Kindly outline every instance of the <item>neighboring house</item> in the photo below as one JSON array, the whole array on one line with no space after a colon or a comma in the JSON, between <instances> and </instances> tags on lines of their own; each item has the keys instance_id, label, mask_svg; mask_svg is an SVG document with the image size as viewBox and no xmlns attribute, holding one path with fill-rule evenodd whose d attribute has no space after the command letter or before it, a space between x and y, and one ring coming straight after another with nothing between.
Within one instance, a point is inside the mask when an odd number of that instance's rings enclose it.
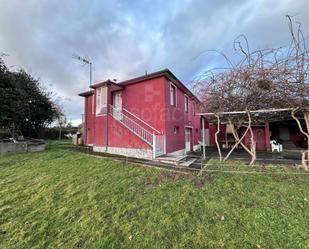
<instances>
[{"instance_id":1,"label":"neighboring house","mask_svg":"<svg viewBox=\"0 0 309 249\"><path fill-rule=\"evenodd\" d=\"M160 71L117 83L109 80L91 86L92 90L78 95L85 97L84 130L84 138L85 144L92 146L94 151L112 153L141 158L153 159L161 155L168 154L184 154L189 151L196 150L201 139L201 127L200 116L197 115L199 107L199 101L172 72L166 69Z\"/></svg>"}]
</instances>

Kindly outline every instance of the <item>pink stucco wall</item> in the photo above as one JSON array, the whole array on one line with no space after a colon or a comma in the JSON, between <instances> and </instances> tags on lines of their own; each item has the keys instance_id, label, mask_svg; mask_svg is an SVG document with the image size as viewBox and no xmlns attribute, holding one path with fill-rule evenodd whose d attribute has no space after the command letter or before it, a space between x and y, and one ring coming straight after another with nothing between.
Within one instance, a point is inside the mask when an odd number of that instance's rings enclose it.
<instances>
[{"instance_id":1,"label":"pink stucco wall","mask_svg":"<svg viewBox=\"0 0 309 249\"><path fill-rule=\"evenodd\" d=\"M195 114L199 112L198 105L195 99L189 98L188 112L185 112L185 94L181 86L174 82L177 88L176 97L177 102L176 106L171 106L170 101L170 81L166 78L162 76L156 78L145 80L137 83L126 85L123 90L119 90L122 92L122 107L134 115L124 112L128 116L150 132L154 130L144 124L134 117L135 116L143 120L162 134L166 135L166 152L169 153L184 149L185 147L185 127L191 128L191 138L192 144L191 148L193 149L193 145L197 145L201 135L200 126L200 117ZM118 121L109 116L108 121L108 146L113 147L150 149L150 146L131 132ZM98 116L91 113L92 105L91 97L85 97L85 109L87 133L87 143L96 146L106 146L106 116L102 115ZM113 94L109 87L108 96L108 104L113 105ZM177 135L174 132L174 127L178 127ZM194 104L195 102L195 113L194 110ZM96 93L93 97L96 98Z\"/></svg>"},{"instance_id":2,"label":"pink stucco wall","mask_svg":"<svg viewBox=\"0 0 309 249\"><path fill-rule=\"evenodd\" d=\"M165 106L164 108L166 113L165 124L165 129L164 133L166 134L167 152L168 153L181 150L185 148L185 127L191 128L191 149L193 149L193 145L197 145L199 140L201 139L200 122L200 116L196 115L199 111L198 103L194 99L189 98L188 108L188 112L185 112L185 93L180 87L177 83L173 82L176 87L176 106L172 106L170 103L170 81L165 78ZM174 127L178 127L178 131L175 135L174 131ZM195 114L193 105L195 102Z\"/></svg>"}]
</instances>

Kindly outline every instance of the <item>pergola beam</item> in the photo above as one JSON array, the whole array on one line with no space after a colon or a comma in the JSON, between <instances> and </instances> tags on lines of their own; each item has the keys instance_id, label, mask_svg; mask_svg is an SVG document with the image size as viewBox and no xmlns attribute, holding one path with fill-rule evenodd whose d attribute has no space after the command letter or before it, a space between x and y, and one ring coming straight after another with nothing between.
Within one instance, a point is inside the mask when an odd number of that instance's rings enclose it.
<instances>
[{"instance_id":1,"label":"pergola beam","mask_svg":"<svg viewBox=\"0 0 309 249\"><path fill-rule=\"evenodd\" d=\"M253 110L249 110L249 112L253 114L256 113L265 113L278 112L291 111L294 109L292 108L284 108L280 109L269 109ZM209 113L197 113L197 115L204 116L222 115L226 115L241 114L245 114L248 112L246 111L230 111L232 112L227 112Z\"/></svg>"}]
</instances>

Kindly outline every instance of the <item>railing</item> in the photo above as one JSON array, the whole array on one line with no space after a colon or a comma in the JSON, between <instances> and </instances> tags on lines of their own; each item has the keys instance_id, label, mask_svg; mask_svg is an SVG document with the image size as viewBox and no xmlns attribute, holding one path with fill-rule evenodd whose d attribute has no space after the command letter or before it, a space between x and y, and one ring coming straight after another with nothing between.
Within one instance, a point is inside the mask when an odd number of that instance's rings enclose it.
<instances>
[{"instance_id":1,"label":"railing","mask_svg":"<svg viewBox=\"0 0 309 249\"><path fill-rule=\"evenodd\" d=\"M124 111L139 121L143 124L148 127L153 131L151 132L154 132L158 134L161 134L161 132L156 129L140 118L131 112L127 110L124 108L123 107L123 111Z\"/></svg>"},{"instance_id":2,"label":"railing","mask_svg":"<svg viewBox=\"0 0 309 249\"><path fill-rule=\"evenodd\" d=\"M166 154L166 139L165 135L153 135L153 139L154 143L153 148L153 158L155 158L162 155Z\"/></svg>"},{"instance_id":3,"label":"railing","mask_svg":"<svg viewBox=\"0 0 309 249\"><path fill-rule=\"evenodd\" d=\"M153 134L144 128L139 124L135 121L130 118L122 112L122 110L110 105L109 111L110 115L112 115L114 119L119 121L133 133L139 137L144 141L147 143L152 146L153 154L153 158L155 158L164 154L166 154L166 139L165 135L161 134L155 134L160 132L153 128L144 121L140 119L138 120L145 124L153 130ZM134 117L136 118L133 114L129 113L130 114Z\"/></svg>"},{"instance_id":4,"label":"railing","mask_svg":"<svg viewBox=\"0 0 309 249\"><path fill-rule=\"evenodd\" d=\"M150 132L145 129L140 125L125 115L123 113L121 110L116 108L112 106L110 106L110 113L114 118L120 122L132 132L154 148L153 144L154 140L153 139L154 135Z\"/></svg>"}]
</instances>

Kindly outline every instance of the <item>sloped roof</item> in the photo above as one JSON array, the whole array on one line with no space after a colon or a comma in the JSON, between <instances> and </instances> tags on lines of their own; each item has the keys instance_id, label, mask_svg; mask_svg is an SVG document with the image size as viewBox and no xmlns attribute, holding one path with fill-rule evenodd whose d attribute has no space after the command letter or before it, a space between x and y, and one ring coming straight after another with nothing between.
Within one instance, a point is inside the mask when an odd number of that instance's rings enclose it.
<instances>
[{"instance_id":1,"label":"sloped roof","mask_svg":"<svg viewBox=\"0 0 309 249\"><path fill-rule=\"evenodd\" d=\"M113 86L114 90L120 90L124 88L126 86L131 84L135 84L143 81L153 79L153 78L164 77L171 81L173 83L183 91L190 97L194 99L199 102L200 102L196 96L168 69L164 69L159 71L158 71L148 74L143 75L138 77L127 80L117 83L110 80L107 80L90 86L90 88L95 89L102 86L109 84ZM78 95L83 97L88 96L92 94L91 91L90 91L82 93Z\"/></svg>"},{"instance_id":2,"label":"sloped roof","mask_svg":"<svg viewBox=\"0 0 309 249\"><path fill-rule=\"evenodd\" d=\"M120 82L117 84L124 86L141 82L142 81L151 79L164 76L165 77L175 84L180 88L190 97L198 101L199 102L198 98L176 77L168 68L148 74Z\"/></svg>"}]
</instances>

